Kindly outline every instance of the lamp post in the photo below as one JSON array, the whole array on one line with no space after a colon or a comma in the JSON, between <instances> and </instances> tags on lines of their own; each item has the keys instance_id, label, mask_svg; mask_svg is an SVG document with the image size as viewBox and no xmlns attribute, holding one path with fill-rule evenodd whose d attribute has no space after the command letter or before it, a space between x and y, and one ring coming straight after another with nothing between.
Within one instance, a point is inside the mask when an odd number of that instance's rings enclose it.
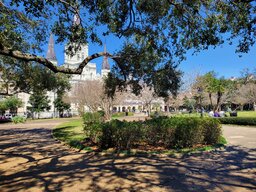
<instances>
[{"instance_id":1,"label":"lamp post","mask_svg":"<svg viewBox=\"0 0 256 192\"><path fill-rule=\"evenodd\" d=\"M203 91L201 87L198 87L197 90L199 95L199 99L200 111L200 117L203 118L203 113L202 100L202 91Z\"/></svg>"}]
</instances>

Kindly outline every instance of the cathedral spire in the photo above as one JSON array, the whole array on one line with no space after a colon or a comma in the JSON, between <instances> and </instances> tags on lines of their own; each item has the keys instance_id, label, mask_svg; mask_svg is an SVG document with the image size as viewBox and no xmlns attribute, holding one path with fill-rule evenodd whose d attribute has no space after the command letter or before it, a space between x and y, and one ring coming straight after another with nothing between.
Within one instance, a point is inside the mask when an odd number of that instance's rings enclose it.
<instances>
[{"instance_id":1,"label":"cathedral spire","mask_svg":"<svg viewBox=\"0 0 256 192\"><path fill-rule=\"evenodd\" d=\"M78 26L81 24L80 15L79 17L79 12L75 14L73 20L73 25Z\"/></svg>"},{"instance_id":2,"label":"cathedral spire","mask_svg":"<svg viewBox=\"0 0 256 192\"><path fill-rule=\"evenodd\" d=\"M56 56L54 49L54 39L52 34L51 33L48 45L47 56L46 54L46 59L54 61L57 61Z\"/></svg>"},{"instance_id":3,"label":"cathedral spire","mask_svg":"<svg viewBox=\"0 0 256 192\"><path fill-rule=\"evenodd\" d=\"M108 58L105 54L103 58L102 69L109 70L110 70L110 66L108 60ZM104 53L107 53L106 44L104 44Z\"/></svg>"}]
</instances>

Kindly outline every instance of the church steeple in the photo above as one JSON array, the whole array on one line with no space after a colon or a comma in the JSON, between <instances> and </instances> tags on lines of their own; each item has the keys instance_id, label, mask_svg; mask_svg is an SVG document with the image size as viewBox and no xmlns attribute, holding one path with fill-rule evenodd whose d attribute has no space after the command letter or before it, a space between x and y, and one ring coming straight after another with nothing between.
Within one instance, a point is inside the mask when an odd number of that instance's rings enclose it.
<instances>
[{"instance_id":1,"label":"church steeple","mask_svg":"<svg viewBox=\"0 0 256 192\"><path fill-rule=\"evenodd\" d=\"M52 34L51 33L48 45L47 56L46 54L46 59L56 62L57 62L56 56L54 48L54 39Z\"/></svg>"},{"instance_id":2,"label":"church steeple","mask_svg":"<svg viewBox=\"0 0 256 192\"><path fill-rule=\"evenodd\" d=\"M75 14L73 20L73 25L78 26L81 24L79 13L79 12Z\"/></svg>"},{"instance_id":3,"label":"church steeple","mask_svg":"<svg viewBox=\"0 0 256 192\"><path fill-rule=\"evenodd\" d=\"M108 57L106 56L103 57L102 70L106 69L104 70L110 70L110 66L108 61ZM105 43L104 45L104 53L106 53L107 52L106 45Z\"/></svg>"}]
</instances>

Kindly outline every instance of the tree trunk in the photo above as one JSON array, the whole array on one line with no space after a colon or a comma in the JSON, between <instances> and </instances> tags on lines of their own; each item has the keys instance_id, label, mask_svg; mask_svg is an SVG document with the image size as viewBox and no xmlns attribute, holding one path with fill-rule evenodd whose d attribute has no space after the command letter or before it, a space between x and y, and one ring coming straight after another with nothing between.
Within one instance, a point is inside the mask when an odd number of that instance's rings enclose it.
<instances>
[{"instance_id":1,"label":"tree trunk","mask_svg":"<svg viewBox=\"0 0 256 192\"><path fill-rule=\"evenodd\" d=\"M256 111L256 102L253 102L253 110Z\"/></svg>"},{"instance_id":2,"label":"tree trunk","mask_svg":"<svg viewBox=\"0 0 256 192\"><path fill-rule=\"evenodd\" d=\"M168 103L166 107L167 107L167 113L171 112L170 111L170 107Z\"/></svg>"},{"instance_id":3,"label":"tree trunk","mask_svg":"<svg viewBox=\"0 0 256 192\"><path fill-rule=\"evenodd\" d=\"M105 105L107 106L103 105L102 107L104 112L104 119L106 120L110 120L111 118L111 113L110 104Z\"/></svg>"},{"instance_id":4,"label":"tree trunk","mask_svg":"<svg viewBox=\"0 0 256 192\"><path fill-rule=\"evenodd\" d=\"M79 105L78 110L78 111L81 117L84 113L84 105Z\"/></svg>"},{"instance_id":5,"label":"tree trunk","mask_svg":"<svg viewBox=\"0 0 256 192\"><path fill-rule=\"evenodd\" d=\"M217 94L217 100L216 109L217 111L221 110L221 106L219 105L221 105L221 101L222 93L218 91Z\"/></svg>"},{"instance_id":6,"label":"tree trunk","mask_svg":"<svg viewBox=\"0 0 256 192\"><path fill-rule=\"evenodd\" d=\"M210 106L212 110L213 108L212 95L210 92L209 94Z\"/></svg>"}]
</instances>

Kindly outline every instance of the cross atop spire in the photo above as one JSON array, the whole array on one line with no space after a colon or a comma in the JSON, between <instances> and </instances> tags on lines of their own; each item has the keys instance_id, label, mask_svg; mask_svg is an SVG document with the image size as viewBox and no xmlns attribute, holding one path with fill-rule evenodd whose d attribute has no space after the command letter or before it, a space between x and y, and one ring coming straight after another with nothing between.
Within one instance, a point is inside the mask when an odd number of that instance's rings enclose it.
<instances>
[{"instance_id":1,"label":"cross atop spire","mask_svg":"<svg viewBox=\"0 0 256 192\"><path fill-rule=\"evenodd\" d=\"M102 69L109 70L110 70L110 66L108 61L108 57L104 55L103 59L102 68ZM104 44L104 53L107 53L106 44Z\"/></svg>"},{"instance_id":2,"label":"cross atop spire","mask_svg":"<svg viewBox=\"0 0 256 192\"><path fill-rule=\"evenodd\" d=\"M48 60L57 61L56 56L54 49L54 39L52 34L51 33L48 45L48 48L46 57Z\"/></svg>"}]
</instances>

